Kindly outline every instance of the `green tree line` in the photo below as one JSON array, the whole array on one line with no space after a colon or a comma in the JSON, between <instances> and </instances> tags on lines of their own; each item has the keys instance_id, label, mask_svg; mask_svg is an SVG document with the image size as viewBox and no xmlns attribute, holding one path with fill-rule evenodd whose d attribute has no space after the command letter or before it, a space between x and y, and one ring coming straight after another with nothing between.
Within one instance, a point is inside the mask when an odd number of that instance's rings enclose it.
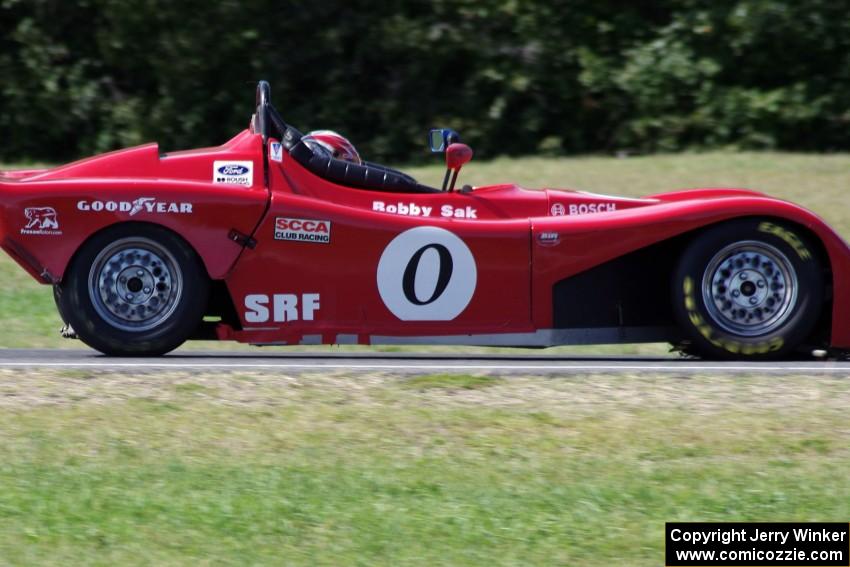
<instances>
[{"instance_id":1,"label":"green tree line","mask_svg":"<svg viewBox=\"0 0 850 567\"><path fill-rule=\"evenodd\" d=\"M425 158L425 130L436 125L457 128L479 156L631 151L647 152L720 147L829 151L850 149L850 3L841 0L409 0L311 2L304 0L0 0L0 159L59 161L156 139L167 150L219 144L248 124L257 79L270 80L274 102L286 120L302 130L333 128L348 136L369 160L407 161Z\"/></svg>"}]
</instances>

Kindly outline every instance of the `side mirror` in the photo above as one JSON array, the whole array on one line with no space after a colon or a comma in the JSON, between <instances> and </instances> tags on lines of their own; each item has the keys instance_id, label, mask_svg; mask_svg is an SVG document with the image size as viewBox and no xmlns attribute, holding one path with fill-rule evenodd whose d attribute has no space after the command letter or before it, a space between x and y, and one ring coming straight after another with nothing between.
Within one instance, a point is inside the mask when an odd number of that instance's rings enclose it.
<instances>
[{"instance_id":1,"label":"side mirror","mask_svg":"<svg viewBox=\"0 0 850 567\"><path fill-rule=\"evenodd\" d=\"M447 128L442 128L440 129L433 129L429 131L428 138L429 148L432 153L443 153L451 144L460 142L460 135L454 130Z\"/></svg>"},{"instance_id":2,"label":"side mirror","mask_svg":"<svg viewBox=\"0 0 850 567\"><path fill-rule=\"evenodd\" d=\"M473 158L473 151L469 146L459 143L451 143L446 150L446 162L447 168L443 183L443 192L448 188L448 192L453 192L460 169ZM449 185L450 174L451 180Z\"/></svg>"}]
</instances>

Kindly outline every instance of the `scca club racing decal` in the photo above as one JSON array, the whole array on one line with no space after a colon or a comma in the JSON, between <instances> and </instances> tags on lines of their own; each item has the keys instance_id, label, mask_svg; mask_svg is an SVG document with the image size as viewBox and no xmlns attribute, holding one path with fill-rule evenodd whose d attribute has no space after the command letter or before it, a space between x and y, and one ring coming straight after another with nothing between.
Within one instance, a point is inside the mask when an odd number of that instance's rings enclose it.
<instances>
[{"instance_id":1,"label":"scca club racing decal","mask_svg":"<svg viewBox=\"0 0 850 567\"><path fill-rule=\"evenodd\" d=\"M253 185L253 161L214 161L213 170L213 183L218 184L223 184L238 185L248 187Z\"/></svg>"},{"instance_id":2,"label":"scca club racing decal","mask_svg":"<svg viewBox=\"0 0 850 567\"><path fill-rule=\"evenodd\" d=\"M303 242L322 243L330 243L331 231L331 222L326 220L304 219L276 217L275 221L274 236L275 240L287 240Z\"/></svg>"},{"instance_id":3,"label":"scca club racing decal","mask_svg":"<svg viewBox=\"0 0 850 567\"><path fill-rule=\"evenodd\" d=\"M477 269L474 257L469 248L460 238L450 231L436 227L417 227L401 233L390 242L382 253L377 270L377 285L382 301L395 316L404 321L446 321L455 319L469 304L476 288L477 280Z\"/></svg>"},{"instance_id":4,"label":"scca club racing decal","mask_svg":"<svg viewBox=\"0 0 850 567\"><path fill-rule=\"evenodd\" d=\"M20 230L21 234L30 235L60 235L63 233L59 229L59 224L56 210L52 207L32 207L24 209L24 213L28 223Z\"/></svg>"}]
</instances>

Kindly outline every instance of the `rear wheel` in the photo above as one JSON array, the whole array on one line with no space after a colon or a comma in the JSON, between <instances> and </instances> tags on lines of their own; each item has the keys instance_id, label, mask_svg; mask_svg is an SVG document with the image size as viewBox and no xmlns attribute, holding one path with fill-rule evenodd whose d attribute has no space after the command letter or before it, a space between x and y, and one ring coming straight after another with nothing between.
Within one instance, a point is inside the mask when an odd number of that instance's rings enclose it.
<instances>
[{"instance_id":1,"label":"rear wheel","mask_svg":"<svg viewBox=\"0 0 850 567\"><path fill-rule=\"evenodd\" d=\"M822 269L814 249L796 227L778 221L758 219L741 219L717 225L700 234L684 252L674 276L674 312L678 322L692 342L688 351L712 358L741 359L760 359L781 357L790 353L809 337L821 314L824 287Z\"/></svg>"},{"instance_id":2,"label":"rear wheel","mask_svg":"<svg viewBox=\"0 0 850 567\"><path fill-rule=\"evenodd\" d=\"M96 235L82 247L71 265L56 297L60 312L67 323L71 325L81 340L93 348L110 355L157 355L169 352L184 342L198 326L206 308L209 291L208 279L196 254L181 238L163 228L149 225L128 224L119 226Z\"/></svg>"}]
</instances>

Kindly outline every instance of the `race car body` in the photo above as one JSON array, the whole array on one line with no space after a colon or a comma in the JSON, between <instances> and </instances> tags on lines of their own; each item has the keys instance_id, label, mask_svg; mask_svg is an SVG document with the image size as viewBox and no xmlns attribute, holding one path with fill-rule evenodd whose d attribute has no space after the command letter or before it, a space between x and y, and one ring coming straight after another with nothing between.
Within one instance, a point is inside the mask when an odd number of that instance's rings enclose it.
<instances>
[{"instance_id":1,"label":"race car body","mask_svg":"<svg viewBox=\"0 0 850 567\"><path fill-rule=\"evenodd\" d=\"M565 190L527 190L512 184L454 188L459 170L472 156L451 131L442 131L446 144L431 148L445 153L449 167L443 190L424 186L392 168L361 161L353 146L338 158L329 133L305 136L284 122L270 103L268 84L260 83L252 126L220 147L162 154L155 143L118 151L52 169L0 172L2 248L40 282L52 285L61 317L85 343L109 354L162 354L193 337L263 344L463 344L540 347L565 344L667 341L704 356L743 358L787 356L802 350L850 348L847 292L850 249L821 219L800 206L742 189L696 189L632 199Z\"/></svg>"}]
</instances>

